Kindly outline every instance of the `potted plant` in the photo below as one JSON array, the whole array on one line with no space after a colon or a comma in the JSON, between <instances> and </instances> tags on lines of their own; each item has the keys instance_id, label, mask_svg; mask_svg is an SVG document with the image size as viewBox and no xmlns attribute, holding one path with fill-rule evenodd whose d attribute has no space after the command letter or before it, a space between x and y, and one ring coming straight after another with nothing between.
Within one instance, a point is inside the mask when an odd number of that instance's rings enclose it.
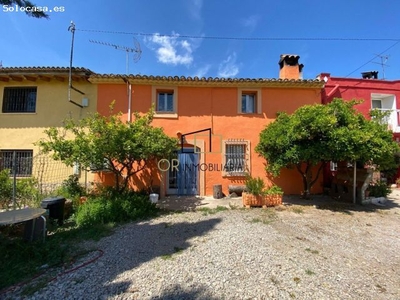
<instances>
[{"instance_id":1,"label":"potted plant","mask_svg":"<svg viewBox=\"0 0 400 300\"><path fill-rule=\"evenodd\" d=\"M283 194L283 190L279 187L275 185L274 185L265 191L266 206L272 206L281 205L282 203Z\"/></svg>"},{"instance_id":2,"label":"potted plant","mask_svg":"<svg viewBox=\"0 0 400 300\"><path fill-rule=\"evenodd\" d=\"M245 192L242 193L242 197L243 205L248 208L252 206L264 206L265 204L265 184L262 178L259 177L255 178L249 176L246 178L245 185L246 187Z\"/></svg>"}]
</instances>

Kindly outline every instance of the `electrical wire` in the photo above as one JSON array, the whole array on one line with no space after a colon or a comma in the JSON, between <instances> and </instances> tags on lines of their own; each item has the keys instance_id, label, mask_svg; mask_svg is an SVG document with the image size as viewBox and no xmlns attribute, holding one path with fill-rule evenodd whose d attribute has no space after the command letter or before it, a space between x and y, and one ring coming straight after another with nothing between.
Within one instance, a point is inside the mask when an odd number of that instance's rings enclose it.
<instances>
[{"instance_id":1,"label":"electrical wire","mask_svg":"<svg viewBox=\"0 0 400 300\"><path fill-rule=\"evenodd\" d=\"M373 61L373 60L389 50L394 47L398 44L400 43L400 40L398 41L383 51L377 54L371 59L353 71L345 76L345 78L346 78L363 67Z\"/></svg>"},{"instance_id":2,"label":"electrical wire","mask_svg":"<svg viewBox=\"0 0 400 300\"><path fill-rule=\"evenodd\" d=\"M95 33L116 34L126 35L145 36L154 36L167 37L178 38L201 39L226 40L233 40L256 41L393 41L400 42L400 38L345 38L335 37L331 38L323 37L309 37L311 38L303 37L229 37L215 36L193 35L168 34L150 33L140 33L136 32L116 31L102 30L86 29L80 29L76 28L76 31L89 32Z\"/></svg>"}]
</instances>

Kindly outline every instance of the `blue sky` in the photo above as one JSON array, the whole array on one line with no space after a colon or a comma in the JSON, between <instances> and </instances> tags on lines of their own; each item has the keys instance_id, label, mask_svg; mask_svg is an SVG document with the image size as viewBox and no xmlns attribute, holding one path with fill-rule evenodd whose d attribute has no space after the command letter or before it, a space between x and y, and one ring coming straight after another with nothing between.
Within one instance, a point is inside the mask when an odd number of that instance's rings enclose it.
<instances>
[{"instance_id":1,"label":"blue sky","mask_svg":"<svg viewBox=\"0 0 400 300\"><path fill-rule=\"evenodd\" d=\"M52 0L32 0L37 6L64 7L64 12L51 12L49 20L28 17L22 12L11 12L9 8L0 7L0 59L4 67L25 66L69 66L71 42L71 33L67 30L72 19L76 25L73 66L84 67L100 73L126 73L126 52L112 47L90 42L91 40L134 48L134 37L140 45L142 52L140 60L135 63L129 54L129 73L147 75L253 78L277 78L279 74L278 62L280 54L297 54L304 65L303 75L305 79L312 79L322 72L341 77L360 77L363 71L377 70L382 78L381 58L377 54L388 56L385 69L385 77L390 80L400 79L400 0L375 1L347 0L324 1L316 0L281 0L277 1L247 0L129 0L100 1ZM399 41L313 40L315 38L328 39L332 38L395 39ZM270 38L267 40L243 40L243 38ZM233 39L214 39L209 37L228 37Z\"/></svg>"}]
</instances>

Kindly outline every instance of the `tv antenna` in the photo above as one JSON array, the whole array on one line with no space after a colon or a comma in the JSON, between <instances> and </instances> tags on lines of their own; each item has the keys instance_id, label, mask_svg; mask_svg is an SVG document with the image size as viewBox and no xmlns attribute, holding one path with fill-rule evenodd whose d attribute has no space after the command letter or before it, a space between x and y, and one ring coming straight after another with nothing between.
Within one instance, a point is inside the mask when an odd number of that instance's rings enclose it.
<instances>
[{"instance_id":1,"label":"tv antenna","mask_svg":"<svg viewBox=\"0 0 400 300\"><path fill-rule=\"evenodd\" d=\"M133 56L133 60L135 63L139 61L140 60L142 51L139 43L134 37L133 39L134 43L134 47L133 48L109 43L100 41L92 40L88 40L92 43L108 46L112 47L117 50L125 51L126 53L126 72L127 76L129 73L129 53L134 53Z\"/></svg>"},{"instance_id":2,"label":"tv antenna","mask_svg":"<svg viewBox=\"0 0 400 300\"><path fill-rule=\"evenodd\" d=\"M380 58L381 62L373 62L373 63L381 65L382 69L382 73L383 77L382 80L386 79L385 78L385 67L389 67L390 66L385 63L388 61L389 57L388 55L384 55L376 54L377 55L375 56Z\"/></svg>"}]
</instances>

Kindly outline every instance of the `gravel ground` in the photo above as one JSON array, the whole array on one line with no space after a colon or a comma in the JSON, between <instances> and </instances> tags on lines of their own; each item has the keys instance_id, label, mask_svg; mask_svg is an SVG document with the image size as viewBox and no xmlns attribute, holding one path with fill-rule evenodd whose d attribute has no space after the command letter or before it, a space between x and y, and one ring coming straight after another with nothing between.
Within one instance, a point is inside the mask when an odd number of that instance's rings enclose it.
<instances>
[{"instance_id":1,"label":"gravel ground","mask_svg":"<svg viewBox=\"0 0 400 300\"><path fill-rule=\"evenodd\" d=\"M203 211L168 214L149 221L129 224L119 228L113 234L89 246L103 250L104 255L91 264L60 277L34 294L29 299L269 299L400 299L400 193L397 189L392 195L386 207L357 207L336 203L326 199L318 202L293 202L286 205L265 210L258 208L229 210L210 213ZM97 256L99 252L95 251L81 260L87 261ZM19 299L18 290L8 298Z\"/></svg>"}]
</instances>

